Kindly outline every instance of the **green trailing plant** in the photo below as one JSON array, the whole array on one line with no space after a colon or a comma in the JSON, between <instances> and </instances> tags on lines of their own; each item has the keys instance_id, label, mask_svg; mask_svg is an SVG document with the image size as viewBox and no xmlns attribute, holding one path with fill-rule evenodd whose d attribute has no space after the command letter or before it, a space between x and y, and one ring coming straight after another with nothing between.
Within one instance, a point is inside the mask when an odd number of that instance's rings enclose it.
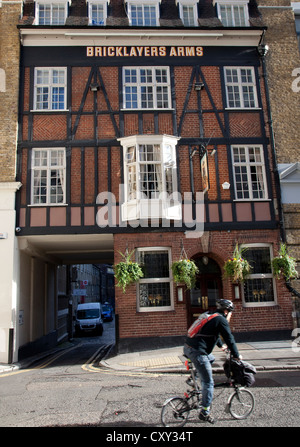
<instances>
[{"instance_id":1,"label":"green trailing plant","mask_svg":"<svg viewBox=\"0 0 300 447\"><path fill-rule=\"evenodd\" d=\"M239 248L237 243L236 245L232 257L225 261L224 266L224 277L229 278L234 282L243 282L251 272L251 267L248 261L243 257L243 253L246 249Z\"/></svg>"},{"instance_id":2,"label":"green trailing plant","mask_svg":"<svg viewBox=\"0 0 300 447\"><path fill-rule=\"evenodd\" d=\"M276 278L283 277L287 281L298 277L298 273L296 269L296 260L288 254L286 244L281 244L278 256L272 259L272 266L274 275Z\"/></svg>"},{"instance_id":3,"label":"green trailing plant","mask_svg":"<svg viewBox=\"0 0 300 447\"><path fill-rule=\"evenodd\" d=\"M125 260L118 263L113 266L115 277L117 281L116 286L122 288L124 294L127 287L133 283L138 281L144 276L140 265L136 262L131 261L131 257L134 253L134 249L129 255L127 252L124 254L120 253Z\"/></svg>"},{"instance_id":4,"label":"green trailing plant","mask_svg":"<svg viewBox=\"0 0 300 447\"><path fill-rule=\"evenodd\" d=\"M194 261L187 259L182 259L178 261L174 261L171 267L172 268L173 278L176 283L184 283L188 289L190 289L194 287L196 279L196 275L199 271L198 268L194 262Z\"/></svg>"}]
</instances>

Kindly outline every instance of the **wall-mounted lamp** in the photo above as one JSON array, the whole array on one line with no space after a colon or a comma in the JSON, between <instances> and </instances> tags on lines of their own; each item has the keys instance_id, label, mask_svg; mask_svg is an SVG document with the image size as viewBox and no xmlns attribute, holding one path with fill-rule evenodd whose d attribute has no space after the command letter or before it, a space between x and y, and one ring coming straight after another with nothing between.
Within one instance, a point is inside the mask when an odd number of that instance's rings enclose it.
<instances>
[{"instance_id":1,"label":"wall-mounted lamp","mask_svg":"<svg viewBox=\"0 0 300 447\"><path fill-rule=\"evenodd\" d=\"M269 50L269 46L265 44L259 44L257 49L259 54L261 57L265 57L267 54Z\"/></svg>"},{"instance_id":2,"label":"wall-mounted lamp","mask_svg":"<svg viewBox=\"0 0 300 447\"><path fill-rule=\"evenodd\" d=\"M95 92L100 89L100 87L98 83L96 81L95 83L91 83L90 86L90 90L93 92Z\"/></svg>"},{"instance_id":3,"label":"wall-mounted lamp","mask_svg":"<svg viewBox=\"0 0 300 447\"><path fill-rule=\"evenodd\" d=\"M230 183L226 182L225 181L222 185L222 187L225 191L226 190L230 189Z\"/></svg>"},{"instance_id":4,"label":"wall-mounted lamp","mask_svg":"<svg viewBox=\"0 0 300 447\"><path fill-rule=\"evenodd\" d=\"M214 156L216 152L216 148L215 150L214 148L210 154L212 156Z\"/></svg>"},{"instance_id":5,"label":"wall-mounted lamp","mask_svg":"<svg viewBox=\"0 0 300 447\"><path fill-rule=\"evenodd\" d=\"M202 89L203 87L204 89L204 83L200 82L195 82L194 89L196 91L201 91Z\"/></svg>"}]
</instances>

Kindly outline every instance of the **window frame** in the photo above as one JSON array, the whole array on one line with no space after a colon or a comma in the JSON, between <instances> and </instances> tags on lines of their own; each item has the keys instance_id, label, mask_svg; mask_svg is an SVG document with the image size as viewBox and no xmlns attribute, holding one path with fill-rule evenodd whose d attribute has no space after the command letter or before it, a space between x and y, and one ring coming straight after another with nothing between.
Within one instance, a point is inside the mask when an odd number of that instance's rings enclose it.
<instances>
[{"instance_id":1,"label":"window frame","mask_svg":"<svg viewBox=\"0 0 300 447\"><path fill-rule=\"evenodd\" d=\"M141 313L146 312L155 312L174 311L174 303L173 280L171 268L171 247L156 246L158 247L138 247L136 250L136 261L139 262L139 254L143 252L156 251L163 251L168 253L169 271L169 277L153 278L142 278L138 281L137 286L137 312ZM140 305L140 285L143 284L150 284L148 283L154 284L165 283L169 283L170 291L170 306L145 307Z\"/></svg>"},{"instance_id":2,"label":"window frame","mask_svg":"<svg viewBox=\"0 0 300 447\"><path fill-rule=\"evenodd\" d=\"M258 108L258 99L257 90L256 75L254 67L250 66L224 66L224 80L226 95L226 108L232 110L253 110ZM253 87L253 96L254 106L245 106L245 102L243 90L244 87ZM238 98L240 105L238 106L234 105L230 105L230 101L231 101L229 97L230 93L228 87L237 87L238 91ZM251 82L242 82L242 70L250 70L253 81ZM237 70L237 78L238 78L237 82L231 82L227 81L227 70L231 70L231 77L233 70ZM250 95L248 91L248 98ZM248 99L246 99L250 102L252 102Z\"/></svg>"},{"instance_id":3,"label":"window frame","mask_svg":"<svg viewBox=\"0 0 300 447\"><path fill-rule=\"evenodd\" d=\"M67 18L68 16L68 5L70 4L70 0L38 0L35 4L35 24L38 26L64 26ZM53 23L53 7L58 5L64 7L64 23ZM40 21L40 6L50 6L50 23L48 24L41 24Z\"/></svg>"},{"instance_id":4,"label":"window frame","mask_svg":"<svg viewBox=\"0 0 300 447\"><path fill-rule=\"evenodd\" d=\"M234 2L229 0L214 0L214 4L217 4L217 15L219 19L224 27L250 27L248 6L249 2L248 0L235 0ZM243 8L243 13L245 24L243 25L236 25L235 23L235 19L234 8L236 7ZM222 19L222 14L221 9L222 7L229 8L230 8L230 12L231 24L224 23Z\"/></svg>"},{"instance_id":5,"label":"window frame","mask_svg":"<svg viewBox=\"0 0 300 447\"><path fill-rule=\"evenodd\" d=\"M244 291L245 284L242 288L242 297L243 307L269 307L277 305L277 294L275 277L274 276L271 262L273 258L273 248L272 244L266 243L254 243L252 244L240 244L242 249L252 248L250 249L261 248L269 248L270 261L271 265L271 273L260 273L250 274L244 282L244 285L248 280L255 279L272 279L273 295L273 301L257 302L245 302L245 289Z\"/></svg>"},{"instance_id":6,"label":"window frame","mask_svg":"<svg viewBox=\"0 0 300 447\"><path fill-rule=\"evenodd\" d=\"M88 12L89 25L92 26L105 26L108 14L107 11L108 5L108 1L106 0L87 0ZM97 6L97 10L99 6L102 6L103 8L103 23L92 23L92 10L93 6ZM98 15L98 10L97 13Z\"/></svg>"},{"instance_id":7,"label":"window frame","mask_svg":"<svg viewBox=\"0 0 300 447\"><path fill-rule=\"evenodd\" d=\"M171 220L180 220L182 216L181 202L178 191L176 148L179 138L177 137L165 135L133 135L135 136L120 138L119 140L123 148L124 186L124 199L121 208L122 220L126 221L151 218L163 218ZM161 177L160 181L162 190L158 192L158 197L150 198L144 195L142 190L140 173L146 171L140 169L140 166L148 163L139 159L139 148L144 145L147 146L154 145L160 145L160 160L155 162L161 167L160 172ZM172 193L167 193L168 185L167 172L171 167L171 175ZM128 160L127 154L129 148L135 148L135 161ZM131 184L135 185L135 197L130 197L131 191ZM168 163L167 156L170 158Z\"/></svg>"},{"instance_id":8,"label":"window frame","mask_svg":"<svg viewBox=\"0 0 300 447\"><path fill-rule=\"evenodd\" d=\"M268 200L268 187L266 173L266 168L264 154L263 145L247 144L248 145L242 144L240 145L236 144L231 146L232 167L233 171L232 172L234 183L235 201L264 201ZM246 167L247 180L249 197L238 197L237 182L237 181L235 169L236 166ZM264 197L259 198L253 197L254 193L252 178L253 173L251 171L251 167L256 166L260 166L264 190ZM234 148L245 148L245 161L234 161ZM260 155L261 161L250 161L249 152L251 148L260 150ZM243 192L244 196L244 190L240 190Z\"/></svg>"},{"instance_id":9,"label":"window frame","mask_svg":"<svg viewBox=\"0 0 300 447\"><path fill-rule=\"evenodd\" d=\"M67 110L67 67L34 67L34 85L33 106L33 110L39 112L47 112L51 111L56 112L62 112ZM64 101L63 102L63 108L53 108L53 87L63 88ZM38 88L48 88L47 99L48 104L47 108L37 108L38 102ZM53 83L53 70L64 71L64 83ZM49 78L47 83L38 83L37 81L38 73L38 69L44 72L49 71ZM41 93L42 97L46 93Z\"/></svg>"},{"instance_id":10,"label":"window frame","mask_svg":"<svg viewBox=\"0 0 300 447\"><path fill-rule=\"evenodd\" d=\"M171 97L171 85L170 70L168 66L124 66L122 69L123 95L123 110L172 110ZM165 87L167 91L167 107L158 107L158 87ZM156 70L166 70L167 82L157 82L156 77ZM152 87L153 107L142 107L143 100L141 96L145 95L148 104L150 93ZM142 82L141 75L142 77L141 70L151 71L152 82ZM130 70L130 72L136 71L136 82L125 81L127 76L126 72ZM136 107L127 107L126 95L130 95L131 103L133 102L132 97L136 93ZM131 93L127 93L127 87L131 89ZM143 88L147 89L146 95L143 91ZM133 77L134 75L130 73L130 77ZM134 89L135 93L133 93Z\"/></svg>"},{"instance_id":11,"label":"window frame","mask_svg":"<svg viewBox=\"0 0 300 447\"><path fill-rule=\"evenodd\" d=\"M31 185L30 198L31 196L30 206L66 206L66 147L49 147L47 148L33 148L31 158ZM61 185L63 198L62 202L51 202L51 170L60 170L61 168L63 171L63 181ZM34 173L37 171L41 171L43 170L47 171L46 178L46 202L41 202L35 203L34 200L35 197L41 197L41 195L35 195L35 177ZM39 151L42 152L46 152L47 156L47 162L46 166L35 166L35 153ZM63 164L51 165L51 158L50 154L55 151L63 151ZM57 193L55 196L57 197Z\"/></svg>"},{"instance_id":12,"label":"window frame","mask_svg":"<svg viewBox=\"0 0 300 447\"><path fill-rule=\"evenodd\" d=\"M194 27L198 26L198 13L197 6L198 0L178 0L179 10L179 15L185 27ZM185 23L184 20L184 8L192 8L193 12L193 23ZM177 2L177 0L176 0L176 4Z\"/></svg>"},{"instance_id":13,"label":"window frame","mask_svg":"<svg viewBox=\"0 0 300 447\"><path fill-rule=\"evenodd\" d=\"M129 25L132 26L143 27L148 26L146 27L151 26L156 27L160 25L159 20L160 16L159 7L161 0L124 0L127 5L127 13L129 21ZM155 9L155 24L145 24L145 7L154 7ZM132 24L132 8L133 6L138 8L138 7L142 9L142 24Z\"/></svg>"}]
</instances>

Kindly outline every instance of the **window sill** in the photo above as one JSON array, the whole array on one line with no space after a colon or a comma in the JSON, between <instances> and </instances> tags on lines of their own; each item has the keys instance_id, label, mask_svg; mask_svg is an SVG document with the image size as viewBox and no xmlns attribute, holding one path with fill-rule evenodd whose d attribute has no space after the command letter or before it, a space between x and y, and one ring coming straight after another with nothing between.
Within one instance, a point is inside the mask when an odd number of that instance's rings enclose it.
<instances>
[{"instance_id":1,"label":"window sill","mask_svg":"<svg viewBox=\"0 0 300 447\"><path fill-rule=\"evenodd\" d=\"M243 203L252 202L250 203L255 202L270 202L273 200L269 199L233 199L233 202Z\"/></svg>"},{"instance_id":2,"label":"window sill","mask_svg":"<svg viewBox=\"0 0 300 447\"><path fill-rule=\"evenodd\" d=\"M236 112L244 111L248 111L246 112L253 111L259 111L263 109L259 107L252 107L248 108L244 107L226 107L225 110L228 111L238 111Z\"/></svg>"},{"instance_id":3,"label":"window sill","mask_svg":"<svg viewBox=\"0 0 300 447\"><path fill-rule=\"evenodd\" d=\"M145 111L154 112L152 111L167 112L173 111L176 109L172 108L122 108L121 111L124 112L134 112Z\"/></svg>"},{"instance_id":4,"label":"window sill","mask_svg":"<svg viewBox=\"0 0 300 447\"><path fill-rule=\"evenodd\" d=\"M127 221L147 219L156 219L181 220L182 216L182 211L180 203L175 203L173 207L169 202L157 199L150 199L148 200L135 200L130 202L126 202L122 204L121 208L122 214L122 220Z\"/></svg>"},{"instance_id":5,"label":"window sill","mask_svg":"<svg viewBox=\"0 0 300 447\"><path fill-rule=\"evenodd\" d=\"M65 203L61 204L28 204L27 207L34 207L32 208L39 207L66 207L69 205Z\"/></svg>"},{"instance_id":6,"label":"window sill","mask_svg":"<svg viewBox=\"0 0 300 447\"><path fill-rule=\"evenodd\" d=\"M42 109L34 109L30 110L30 113L51 113L49 114L56 113L64 113L69 112L69 109L48 109L50 110Z\"/></svg>"},{"instance_id":7,"label":"window sill","mask_svg":"<svg viewBox=\"0 0 300 447\"><path fill-rule=\"evenodd\" d=\"M270 301L272 302L259 302L253 303L255 302L249 303L243 302L243 307L248 308L266 307L272 307L277 306L277 303L274 301Z\"/></svg>"}]
</instances>

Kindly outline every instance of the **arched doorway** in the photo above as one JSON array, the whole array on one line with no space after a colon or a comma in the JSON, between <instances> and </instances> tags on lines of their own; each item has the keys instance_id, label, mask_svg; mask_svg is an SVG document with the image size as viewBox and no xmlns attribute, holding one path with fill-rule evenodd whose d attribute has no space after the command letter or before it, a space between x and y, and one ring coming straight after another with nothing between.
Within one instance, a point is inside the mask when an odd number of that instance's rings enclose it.
<instances>
[{"instance_id":1,"label":"arched doorway","mask_svg":"<svg viewBox=\"0 0 300 447\"><path fill-rule=\"evenodd\" d=\"M205 255L199 255L193 259L199 269L196 280L195 288L190 290L187 296L187 307L188 325L191 325L200 314L208 310L215 310L216 306L216 301L222 297L222 274L219 265L211 258Z\"/></svg>"}]
</instances>

